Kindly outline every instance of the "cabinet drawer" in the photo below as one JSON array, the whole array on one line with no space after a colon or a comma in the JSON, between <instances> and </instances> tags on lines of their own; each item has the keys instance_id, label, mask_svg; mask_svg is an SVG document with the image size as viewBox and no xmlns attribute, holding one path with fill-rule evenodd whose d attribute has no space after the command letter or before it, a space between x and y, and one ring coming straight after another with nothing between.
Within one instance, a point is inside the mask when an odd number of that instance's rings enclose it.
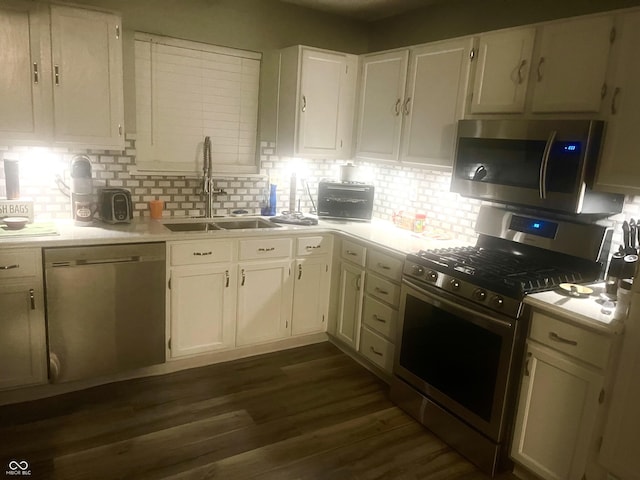
<instances>
[{"instance_id":1,"label":"cabinet drawer","mask_svg":"<svg viewBox=\"0 0 640 480\"><path fill-rule=\"evenodd\" d=\"M347 240L342 241L341 255L344 259L363 267L365 266L366 247Z\"/></svg>"},{"instance_id":2,"label":"cabinet drawer","mask_svg":"<svg viewBox=\"0 0 640 480\"><path fill-rule=\"evenodd\" d=\"M366 280L365 292L369 295L380 299L394 307L398 307L400 295L400 287L393 283L374 274L368 274Z\"/></svg>"},{"instance_id":3,"label":"cabinet drawer","mask_svg":"<svg viewBox=\"0 0 640 480\"><path fill-rule=\"evenodd\" d=\"M170 265L174 266L181 265L189 265L210 263L223 262L229 262L233 260L233 242L225 240L216 241L214 240L205 240L201 241L168 243L170 255Z\"/></svg>"},{"instance_id":4,"label":"cabinet drawer","mask_svg":"<svg viewBox=\"0 0 640 480\"><path fill-rule=\"evenodd\" d=\"M0 253L0 279L16 278L34 276L38 275L39 269L41 262L41 254L39 249L32 249L30 250L5 250Z\"/></svg>"},{"instance_id":5,"label":"cabinet drawer","mask_svg":"<svg viewBox=\"0 0 640 480\"><path fill-rule=\"evenodd\" d=\"M387 340L367 328L363 328L360 346L360 353L366 358L387 372L391 373L393 364L394 346Z\"/></svg>"},{"instance_id":6,"label":"cabinet drawer","mask_svg":"<svg viewBox=\"0 0 640 480\"><path fill-rule=\"evenodd\" d=\"M605 367L608 359L611 342L609 338L549 316L537 311L533 313L530 334L530 338L550 347L601 368Z\"/></svg>"},{"instance_id":7,"label":"cabinet drawer","mask_svg":"<svg viewBox=\"0 0 640 480\"><path fill-rule=\"evenodd\" d=\"M363 311L363 323L371 329L395 342L396 334L398 311L389 306L382 303L369 296L365 296Z\"/></svg>"},{"instance_id":8,"label":"cabinet drawer","mask_svg":"<svg viewBox=\"0 0 640 480\"><path fill-rule=\"evenodd\" d=\"M292 250L292 239L288 238L259 238L261 239L240 240L239 255L240 260L252 260L268 258L277 258L290 257Z\"/></svg>"},{"instance_id":9,"label":"cabinet drawer","mask_svg":"<svg viewBox=\"0 0 640 480\"><path fill-rule=\"evenodd\" d=\"M402 273L403 261L399 259L378 251L370 250L367 259L367 269L373 272L375 272L394 281L400 282Z\"/></svg>"},{"instance_id":10,"label":"cabinet drawer","mask_svg":"<svg viewBox=\"0 0 640 480\"><path fill-rule=\"evenodd\" d=\"M296 256L318 255L323 254L330 253L331 249L331 238L326 236L312 236L310 237L300 237L297 239L296 250Z\"/></svg>"}]
</instances>

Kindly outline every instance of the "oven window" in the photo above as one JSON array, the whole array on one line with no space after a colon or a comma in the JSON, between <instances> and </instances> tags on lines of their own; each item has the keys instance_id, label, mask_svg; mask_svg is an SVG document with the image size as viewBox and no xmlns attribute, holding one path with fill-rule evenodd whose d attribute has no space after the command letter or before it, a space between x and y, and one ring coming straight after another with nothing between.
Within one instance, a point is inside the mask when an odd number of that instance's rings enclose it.
<instances>
[{"instance_id":1,"label":"oven window","mask_svg":"<svg viewBox=\"0 0 640 480\"><path fill-rule=\"evenodd\" d=\"M451 313L433 306L407 294L400 358L401 365L427 383L488 422L491 420L491 414L502 346L502 336L467 321Z\"/></svg>"}]
</instances>

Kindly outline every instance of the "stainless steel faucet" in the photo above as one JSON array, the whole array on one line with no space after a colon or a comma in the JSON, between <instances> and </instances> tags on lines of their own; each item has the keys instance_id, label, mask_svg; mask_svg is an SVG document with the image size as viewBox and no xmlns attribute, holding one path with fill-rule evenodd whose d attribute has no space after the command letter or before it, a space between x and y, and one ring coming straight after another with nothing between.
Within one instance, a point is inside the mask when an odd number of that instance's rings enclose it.
<instances>
[{"instance_id":1,"label":"stainless steel faucet","mask_svg":"<svg viewBox=\"0 0 640 480\"><path fill-rule=\"evenodd\" d=\"M205 206L205 212L204 216L207 218L213 218L213 201L215 195L225 195L226 193L222 188L215 188L213 178L211 151L211 144L210 137L206 136L204 141L203 150L203 189L202 193L208 197Z\"/></svg>"}]
</instances>

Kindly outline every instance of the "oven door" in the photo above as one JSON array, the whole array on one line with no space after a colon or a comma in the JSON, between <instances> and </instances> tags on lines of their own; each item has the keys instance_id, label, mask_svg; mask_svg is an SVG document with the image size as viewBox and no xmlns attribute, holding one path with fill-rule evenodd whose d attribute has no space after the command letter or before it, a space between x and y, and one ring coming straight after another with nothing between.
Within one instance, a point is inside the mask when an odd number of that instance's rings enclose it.
<instances>
[{"instance_id":1,"label":"oven door","mask_svg":"<svg viewBox=\"0 0 640 480\"><path fill-rule=\"evenodd\" d=\"M520 336L521 322L507 317L499 318L497 314L483 312L482 308L443 292L428 291L404 279L402 288L400 318L400 348L396 351L393 373L424 395L496 442L503 441L505 422L511 414L507 406L513 403L513 389L509 384L515 381L514 369L521 364L518 358L521 354L515 346Z\"/></svg>"}]
</instances>

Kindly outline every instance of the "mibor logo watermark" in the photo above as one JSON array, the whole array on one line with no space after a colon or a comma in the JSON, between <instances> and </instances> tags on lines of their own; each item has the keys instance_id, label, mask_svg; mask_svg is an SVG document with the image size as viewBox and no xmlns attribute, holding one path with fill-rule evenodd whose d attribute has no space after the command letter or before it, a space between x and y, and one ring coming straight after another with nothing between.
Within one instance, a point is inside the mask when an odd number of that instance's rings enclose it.
<instances>
[{"instance_id":1,"label":"mibor logo watermark","mask_svg":"<svg viewBox=\"0 0 640 480\"><path fill-rule=\"evenodd\" d=\"M25 460L11 460L8 464L5 473L6 476L31 476L31 471L29 468L29 463Z\"/></svg>"}]
</instances>

